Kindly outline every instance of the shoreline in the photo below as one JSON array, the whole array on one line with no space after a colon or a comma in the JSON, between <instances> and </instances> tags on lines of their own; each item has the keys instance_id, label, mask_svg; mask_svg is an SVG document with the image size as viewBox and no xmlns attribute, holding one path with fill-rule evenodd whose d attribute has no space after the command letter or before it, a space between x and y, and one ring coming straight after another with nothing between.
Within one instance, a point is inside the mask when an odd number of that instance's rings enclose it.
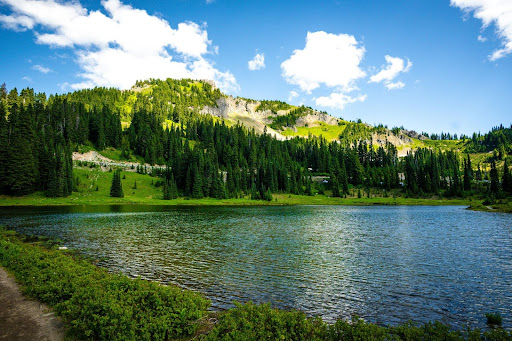
<instances>
[{"instance_id":1,"label":"shoreline","mask_svg":"<svg viewBox=\"0 0 512 341\"><path fill-rule=\"evenodd\" d=\"M406 323L393 326L382 326L356 318L351 321L338 320L334 323L328 323L318 318L308 318L302 311L274 309L268 304L256 305L249 302L221 312L208 312L209 301L201 294L181 289L173 285L163 286L156 283L139 279L129 279L126 275L112 274L80 257L74 256L72 252L59 251L56 245L43 238L28 238L0 227L0 265L17 279L18 283L26 288L29 294L25 296L49 305L62 320L67 331L66 338L90 336L115 337L125 321L134 321L125 336L135 335L142 336L146 331L157 332L160 337L150 339L167 339L168 333L173 332L174 338L191 339L221 340L231 336L244 336L248 339L257 339L261 332L268 333L269 322L273 331L272 338L277 340L279 335L289 335L288 339L304 339L296 336L305 335L312 339L332 341L346 338L350 335L364 335L375 340L416 340L433 339L474 340L476 335L481 340L508 340L512 334L505 328L491 328L453 329L448 325L437 322L414 324ZM178 318L165 318L165 327L158 323L146 323L160 321L160 316L178 316L180 311L187 312L185 322ZM158 304L161 309L155 311L152 306L156 302L144 298L153 296L167 298ZM141 305L139 310L122 309L135 304ZM100 319L94 312L109 312ZM80 307L85 303L92 311L83 311ZM117 288L131 288L128 294ZM41 278L51 279L51 285ZM26 277L27 271L34 275ZM141 298L132 301L132 297ZM114 323L117 328L111 328ZM247 329L248 324L253 327Z\"/></svg>"}]
</instances>

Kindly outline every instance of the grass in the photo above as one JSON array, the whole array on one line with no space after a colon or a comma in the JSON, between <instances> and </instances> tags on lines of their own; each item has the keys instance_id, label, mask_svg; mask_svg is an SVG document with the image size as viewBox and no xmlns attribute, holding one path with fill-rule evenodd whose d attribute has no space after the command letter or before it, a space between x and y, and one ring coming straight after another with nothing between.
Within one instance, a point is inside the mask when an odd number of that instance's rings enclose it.
<instances>
[{"instance_id":1,"label":"grass","mask_svg":"<svg viewBox=\"0 0 512 341\"><path fill-rule=\"evenodd\" d=\"M100 154L112 160L117 161L126 161L139 163L144 160L142 158L138 158L131 154L129 159L124 158L121 156L122 152L121 150L109 147L99 152L99 154Z\"/></svg>"},{"instance_id":2,"label":"grass","mask_svg":"<svg viewBox=\"0 0 512 341\"><path fill-rule=\"evenodd\" d=\"M500 199L496 201L496 203L488 205L484 205L481 201L475 202L474 202L470 205L470 209L476 211L495 212L508 213L512 213L512 201L509 197L508 199Z\"/></svg>"},{"instance_id":3,"label":"grass","mask_svg":"<svg viewBox=\"0 0 512 341\"><path fill-rule=\"evenodd\" d=\"M329 141L338 140L341 133L345 130L346 126L344 125L341 126L337 125L329 125L323 122L318 122L319 126L315 127L297 127L297 132L290 129L285 129L282 133L282 135L287 136L293 136L308 137L309 135L318 136L318 137L322 135L325 139Z\"/></svg>"},{"instance_id":4,"label":"grass","mask_svg":"<svg viewBox=\"0 0 512 341\"><path fill-rule=\"evenodd\" d=\"M494 328L483 332L478 329L453 330L447 325L438 322L416 325L411 323L395 326L380 326L366 322L356 317L351 321L339 320L333 324L327 324L319 318L309 318L302 312L273 309L269 304L256 305L251 303L243 304L235 303L236 307L224 313L208 313L209 301L198 294L172 286L164 286L140 279L132 280L122 275L111 274L66 251L60 251L54 242L38 238L17 235L0 227L0 265L6 268L22 284L24 293L53 307L57 315L61 317L67 328L67 338L72 339L150 340L184 339L217 340L425 340L469 340L474 341L497 340L512 340L512 334L502 328ZM212 315L218 318L218 323L211 323L207 317Z\"/></svg>"},{"instance_id":5,"label":"grass","mask_svg":"<svg viewBox=\"0 0 512 341\"><path fill-rule=\"evenodd\" d=\"M419 198L405 198L398 189L390 192L386 198L381 191L372 190L371 198L365 196L358 198L355 191L346 198L338 198L330 197L330 192L326 190L326 195L317 194L313 196L274 193L272 201L251 200L248 196L242 198L220 199L207 198L195 199L181 197L173 200L163 200L162 187L157 187L158 177L133 172L123 171L121 180L125 197L121 198L110 197L110 190L113 172L104 172L98 167L94 168L83 167L74 169L74 175L79 179L78 192L74 192L67 198L46 198L43 192L38 192L22 197L15 197L0 195L0 206L89 205L107 205L130 204L184 206L245 206L268 205L336 205L359 206L384 205L423 205L427 206L452 205L470 206L471 210L512 213L512 200L499 200L493 205L483 205L481 200L475 197L469 198L448 199L441 197Z\"/></svg>"},{"instance_id":6,"label":"grass","mask_svg":"<svg viewBox=\"0 0 512 341\"><path fill-rule=\"evenodd\" d=\"M382 197L381 193L372 196L372 198L352 196L347 198L335 198L319 194L312 196L284 194L278 193L273 195L274 199L272 202L251 200L247 197L242 198L222 199L223 200L208 198L198 199L180 198L173 200L163 200L162 187L155 187L159 178L127 171L122 171L122 184L125 198L110 198L110 190L113 172L103 172L98 168L84 168L74 168L74 175L79 179L78 192L74 192L67 198L46 198L43 192L37 192L27 196L21 197L0 196L0 206L27 205L89 205L122 204L174 205L209 205L213 206L224 205L464 205L469 206L472 202L468 199L448 199L440 198L420 199L397 197Z\"/></svg>"}]
</instances>

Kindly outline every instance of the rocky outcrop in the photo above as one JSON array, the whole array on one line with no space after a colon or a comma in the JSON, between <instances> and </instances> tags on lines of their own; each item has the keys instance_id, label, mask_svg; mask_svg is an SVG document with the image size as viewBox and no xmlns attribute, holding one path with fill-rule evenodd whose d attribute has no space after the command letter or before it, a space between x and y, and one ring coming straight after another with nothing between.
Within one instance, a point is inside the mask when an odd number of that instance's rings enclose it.
<instances>
[{"instance_id":1,"label":"rocky outcrop","mask_svg":"<svg viewBox=\"0 0 512 341\"><path fill-rule=\"evenodd\" d=\"M272 114L269 110L261 112L256 110L261 103L258 101L248 101L244 99L238 98L234 98L231 96L228 96L218 99L216 103L218 107L212 107L206 106L199 112L202 114L207 114L221 118L229 118L231 114L250 116L255 118L262 119L266 118Z\"/></svg>"},{"instance_id":2,"label":"rocky outcrop","mask_svg":"<svg viewBox=\"0 0 512 341\"><path fill-rule=\"evenodd\" d=\"M403 134L409 137L421 140L425 140L428 138L423 135L420 134L413 130L401 130L401 134Z\"/></svg>"},{"instance_id":3,"label":"rocky outcrop","mask_svg":"<svg viewBox=\"0 0 512 341\"><path fill-rule=\"evenodd\" d=\"M324 123L330 125L337 125L340 120L340 119L334 117L324 113L319 112L315 112L302 117L301 117L297 119L296 124L298 126L305 126L312 127L319 126L319 123Z\"/></svg>"},{"instance_id":4,"label":"rocky outcrop","mask_svg":"<svg viewBox=\"0 0 512 341\"><path fill-rule=\"evenodd\" d=\"M261 111L256 111L261 102L257 101L252 101L239 98L234 98L231 96L227 96L216 100L217 107L210 107L206 106L199 112L202 114L208 114L217 117L230 120L235 122L239 122L249 129L253 129L258 133L263 133L264 131L280 140L284 140L287 138L267 125L273 122L269 118L272 114L271 110Z\"/></svg>"}]
</instances>

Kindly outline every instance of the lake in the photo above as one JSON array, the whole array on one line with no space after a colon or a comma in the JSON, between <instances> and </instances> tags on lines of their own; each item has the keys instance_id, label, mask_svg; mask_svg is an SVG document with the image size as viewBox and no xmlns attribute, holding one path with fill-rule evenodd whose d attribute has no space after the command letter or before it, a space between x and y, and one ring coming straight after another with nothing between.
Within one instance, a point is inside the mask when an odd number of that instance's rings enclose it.
<instances>
[{"instance_id":1,"label":"lake","mask_svg":"<svg viewBox=\"0 0 512 341\"><path fill-rule=\"evenodd\" d=\"M501 313L505 327L511 327L512 287L512 215L469 211L459 206L394 206L390 207L304 206L272 207L176 207L127 205L123 206L22 207L0 207L0 224L24 233L59 238L65 246L95 260L110 271L179 286L203 293L212 300L212 308L217 310L232 307L232 301L270 302L280 308L301 310L312 316L320 316L328 321L358 315L371 322L382 324L396 324L411 321L421 323L438 320L459 328L468 323L475 327L485 327L485 312L493 311Z\"/></svg>"}]
</instances>

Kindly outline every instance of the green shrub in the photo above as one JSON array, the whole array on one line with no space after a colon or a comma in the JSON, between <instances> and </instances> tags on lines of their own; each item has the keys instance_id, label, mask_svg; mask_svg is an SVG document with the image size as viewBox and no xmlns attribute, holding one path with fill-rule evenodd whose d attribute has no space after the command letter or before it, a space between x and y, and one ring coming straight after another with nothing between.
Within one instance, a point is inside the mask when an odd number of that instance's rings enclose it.
<instances>
[{"instance_id":1,"label":"green shrub","mask_svg":"<svg viewBox=\"0 0 512 341\"><path fill-rule=\"evenodd\" d=\"M198 327L197 321L208 314L209 301L196 293L182 290L175 286L162 286L156 283L138 279L132 280L124 276L110 274L81 259L77 259L54 249L47 249L35 244L24 243L12 232L0 230L0 264L10 270L23 286L25 293L51 306L67 325L69 337L75 339L122 340L164 340L192 336Z\"/></svg>"},{"instance_id":2,"label":"green shrub","mask_svg":"<svg viewBox=\"0 0 512 341\"><path fill-rule=\"evenodd\" d=\"M502 324L502 318L500 314L499 313L495 313L489 312L490 313L486 313L485 315L487 319L487 324L490 325L497 326L501 326Z\"/></svg>"},{"instance_id":3,"label":"green shrub","mask_svg":"<svg viewBox=\"0 0 512 341\"><path fill-rule=\"evenodd\" d=\"M304 313L297 311L284 311L271 308L270 304L256 305L251 302L246 304L242 304L235 302L236 307L230 310L222 316L215 328L207 335L206 340L323 340L326 334L327 325L319 319L308 319Z\"/></svg>"}]
</instances>

